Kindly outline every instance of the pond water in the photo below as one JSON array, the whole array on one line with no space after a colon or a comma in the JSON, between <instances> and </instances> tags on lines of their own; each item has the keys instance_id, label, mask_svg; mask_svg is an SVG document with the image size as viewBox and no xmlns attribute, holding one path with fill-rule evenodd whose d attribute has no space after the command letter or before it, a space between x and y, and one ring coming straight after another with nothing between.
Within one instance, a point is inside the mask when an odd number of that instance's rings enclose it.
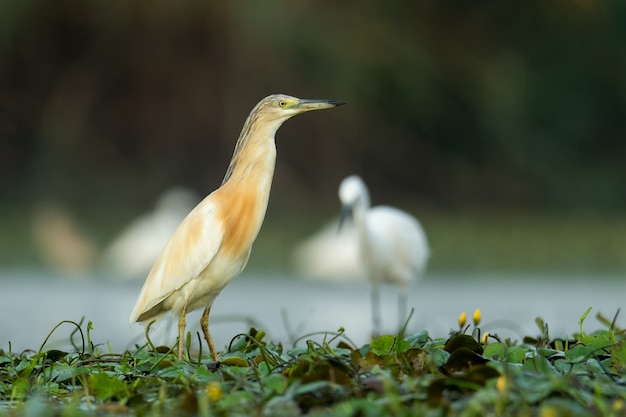
<instances>
[{"instance_id":1,"label":"pond water","mask_svg":"<svg viewBox=\"0 0 626 417\"><path fill-rule=\"evenodd\" d=\"M408 334L426 328L433 337L445 337L452 328L456 328L458 315L465 310L470 322L473 310L480 307L482 314L481 329L517 340L525 335L539 335L534 319L539 315L549 324L551 336L563 336L578 331L578 320L588 307L594 307L584 324L585 332L602 327L595 317L599 311L611 319L617 310L626 305L626 279L615 277L606 278L527 277L514 277L482 279L470 277L427 276L423 281L411 287L408 304L416 310L408 326ZM219 350L228 344L234 335L246 331L252 326L263 329L271 340L284 342L288 345L296 338L311 332L336 331L340 327L345 328L346 335L359 346L368 342L371 329L369 286L364 282L326 283L287 277L267 277L245 272L230 283L213 305L210 328ZM10 344L14 352L39 348L50 331L63 320L80 321L82 317L93 323L92 340L106 350L108 342L115 353L144 343L143 326L128 324L128 318L143 282L137 281L117 281L97 279L66 279L44 271L22 270L0 270L0 348L7 350ZM397 299L394 287L383 287L382 300L385 331L396 332ZM47 348L61 348L66 345L73 326L65 324L53 334ZM155 342L169 344L175 341L175 325L166 322L156 329ZM199 311L189 314L188 328L194 335L199 329ZM617 321L618 327L626 327L626 318L622 314Z\"/></svg>"}]
</instances>

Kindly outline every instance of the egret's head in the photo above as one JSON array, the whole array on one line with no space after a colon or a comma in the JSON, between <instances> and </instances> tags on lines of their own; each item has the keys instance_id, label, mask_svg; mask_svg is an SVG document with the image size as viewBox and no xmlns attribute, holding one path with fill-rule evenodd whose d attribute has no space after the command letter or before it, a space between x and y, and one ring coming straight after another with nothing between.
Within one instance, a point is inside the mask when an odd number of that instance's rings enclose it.
<instances>
[{"instance_id":1,"label":"egret's head","mask_svg":"<svg viewBox=\"0 0 626 417\"><path fill-rule=\"evenodd\" d=\"M339 189L339 199L343 205L353 206L362 201L362 197L367 197L367 190L365 185L363 181L358 175L352 175L345 178L341 183Z\"/></svg>"},{"instance_id":2,"label":"egret's head","mask_svg":"<svg viewBox=\"0 0 626 417\"><path fill-rule=\"evenodd\" d=\"M342 212L339 225L340 229L345 220L345 219L352 216L355 211L363 211L369 209L369 194L364 182L358 175L351 175L342 181L339 188L339 198L342 204Z\"/></svg>"}]
</instances>

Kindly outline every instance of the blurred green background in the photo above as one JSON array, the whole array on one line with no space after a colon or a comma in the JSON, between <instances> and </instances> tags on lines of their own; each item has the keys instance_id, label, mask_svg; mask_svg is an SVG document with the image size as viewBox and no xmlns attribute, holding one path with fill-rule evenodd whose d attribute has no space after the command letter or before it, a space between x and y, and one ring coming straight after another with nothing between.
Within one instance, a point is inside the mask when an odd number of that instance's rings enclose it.
<instances>
[{"instance_id":1,"label":"blurred green background","mask_svg":"<svg viewBox=\"0 0 626 417\"><path fill-rule=\"evenodd\" d=\"M336 188L343 177L357 172L368 182L373 202L399 206L421 218L434 252L429 270L442 273L538 272L623 274L626 269L626 132L626 3L619 1L562 0L496 1L291 1L283 0L215 2L195 0L101 1L5 0L0 3L0 266L39 265L42 261L33 242L33 219L41 206L53 204L64 208L98 251L130 220L153 207L158 195L174 185L185 185L203 196L220 185L245 117L260 98L272 93L345 100L349 105L331 111L308 114L287 122L277 134L278 160L270 206L249 266L267 270L288 270L292 246L339 212Z\"/></svg>"}]
</instances>

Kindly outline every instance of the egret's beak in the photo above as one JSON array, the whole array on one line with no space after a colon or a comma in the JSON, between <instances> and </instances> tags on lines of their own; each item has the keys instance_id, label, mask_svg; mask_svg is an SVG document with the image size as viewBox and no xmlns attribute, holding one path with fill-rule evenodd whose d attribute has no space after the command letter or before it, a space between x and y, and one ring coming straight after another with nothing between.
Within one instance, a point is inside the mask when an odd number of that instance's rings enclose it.
<instances>
[{"instance_id":1,"label":"egret's beak","mask_svg":"<svg viewBox=\"0 0 626 417\"><path fill-rule=\"evenodd\" d=\"M345 204L343 205L342 206L341 215L339 220L338 229L338 233L340 232L342 227L346 220L347 219L352 220L353 214L353 206Z\"/></svg>"},{"instance_id":2,"label":"egret's beak","mask_svg":"<svg viewBox=\"0 0 626 417\"><path fill-rule=\"evenodd\" d=\"M307 111L330 108L346 104L346 102L335 100L319 100L303 99L299 99L297 103L294 108L303 112Z\"/></svg>"}]
</instances>

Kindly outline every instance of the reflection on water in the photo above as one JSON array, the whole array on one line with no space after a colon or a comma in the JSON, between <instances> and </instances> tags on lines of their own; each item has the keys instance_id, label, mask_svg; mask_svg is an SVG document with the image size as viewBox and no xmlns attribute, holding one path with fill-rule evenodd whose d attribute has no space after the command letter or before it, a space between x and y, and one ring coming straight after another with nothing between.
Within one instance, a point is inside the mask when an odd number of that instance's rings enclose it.
<instances>
[{"instance_id":1,"label":"reflection on water","mask_svg":"<svg viewBox=\"0 0 626 417\"><path fill-rule=\"evenodd\" d=\"M602 327L594 317L598 311L611 318L625 303L626 279L577 279L553 277L479 280L469 277L428 276L420 284L412 286L408 301L415 311L408 327L410 333L426 328L433 337L445 337L456 324L458 316L463 310L471 314L477 307L482 310L482 329L518 340L522 335L538 335L534 320L539 315L549 324L552 337L577 332L579 316L589 307L594 307L585 324L586 331ZM272 340L288 343L305 334L320 331L334 332L343 326L348 337L360 346L368 341L370 326L369 289L365 282L324 283L286 277L270 278L245 272L226 288L214 304L211 330L218 346L223 349L236 334L249 330L250 326L262 328ZM143 327L139 325L129 326L128 318L142 283L94 279L70 280L45 272L34 270L0 270L0 316L0 348L7 349L10 341L12 350L39 349L49 332L62 320L93 322L92 340L106 350L107 342L115 352L144 342ZM396 295L394 287L383 287L384 323L388 324L387 332L394 332L396 323ZM175 327L165 321L156 332L157 343L174 344ZM67 341L74 327L63 324L51 338L48 348ZM199 329L199 311L190 314L187 327L194 335ZM626 319L618 318L617 327L626 327Z\"/></svg>"}]
</instances>

